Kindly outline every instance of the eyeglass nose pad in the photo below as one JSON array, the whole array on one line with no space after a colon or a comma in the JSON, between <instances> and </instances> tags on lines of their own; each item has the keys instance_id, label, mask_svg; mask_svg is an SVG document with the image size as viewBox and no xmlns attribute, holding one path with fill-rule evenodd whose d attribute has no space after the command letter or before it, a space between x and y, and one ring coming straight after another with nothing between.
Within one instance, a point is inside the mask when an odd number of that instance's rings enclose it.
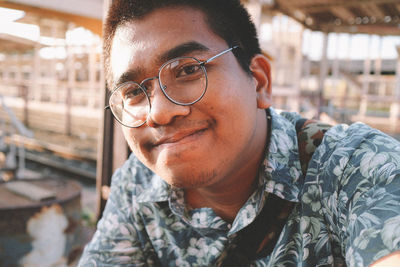
<instances>
[{"instance_id":1,"label":"eyeglass nose pad","mask_svg":"<svg viewBox=\"0 0 400 267\"><path fill-rule=\"evenodd\" d=\"M142 86L144 90L145 88L146 94L147 92L149 96L152 96L152 92L154 92L154 86L158 86L158 82L157 85L153 84L153 79L151 80L146 81L140 86ZM162 84L161 87L161 88L164 92L167 88L167 86ZM148 86L147 83L150 83ZM155 80L154 83L156 82Z\"/></svg>"},{"instance_id":2,"label":"eyeglass nose pad","mask_svg":"<svg viewBox=\"0 0 400 267\"><path fill-rule=\"evenodd\" d=\"M148 79L141 83L141 85L146 92L149 96L153 93L150 92L154 91L154 87L153 82L154 79Z\"/></svg>"}]
</instances>

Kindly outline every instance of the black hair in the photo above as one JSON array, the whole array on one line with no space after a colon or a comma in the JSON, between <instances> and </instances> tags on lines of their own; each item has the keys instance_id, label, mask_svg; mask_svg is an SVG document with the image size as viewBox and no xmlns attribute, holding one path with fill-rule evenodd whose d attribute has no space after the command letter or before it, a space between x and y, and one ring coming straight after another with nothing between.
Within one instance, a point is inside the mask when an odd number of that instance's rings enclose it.
<instances>
[{"instance_id":1,"label":"black hair","mask_svg":"<svg viewBox=\"0 0 400 267\"><path fill-rule=\"evenodd\" d=\"M110 66L110 55L112 42L116 31L118 27L132 21L140 19L157 9L166 7L177 6L186 6L201 10L205 14L206 22L214 33L226 41L228 46L238 45L240 49L235 49L233 52L241 67L249 74L251 73L249 67L251 59L257 54L261 54L259 43L255 26L251 19L249 14L245 8L240 2L240 0L113 0L109 9L108 14L103 27L103 53L106 77L109 87L112 83L112 78Z\"/></svg>"}]
</instances>

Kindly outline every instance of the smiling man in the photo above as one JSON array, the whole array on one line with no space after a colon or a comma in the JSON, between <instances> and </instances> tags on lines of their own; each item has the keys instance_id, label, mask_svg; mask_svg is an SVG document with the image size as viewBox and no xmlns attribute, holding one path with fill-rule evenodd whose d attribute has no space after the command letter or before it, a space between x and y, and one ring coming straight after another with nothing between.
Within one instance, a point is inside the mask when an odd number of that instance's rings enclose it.
<instances>
[{"instance_id":1,"label":"smiling man","mask_svg":"<svg viewBox=\"0 0 400 267\"><path fill-rule=\"evenodd\" d=\"M108 84L112 91L109 107L122 126L125 138L133 153L113 177L110 197L93 239L85 249L79 266L121 265L126 266L270 266L364 266L399 261L400 237L400 144L382 133L362 124L330 126L304 120L294 113L277 114L271 106L271 82L269 61L261 54L255 28L243 6L237 0L114 0L104 26L104 57Z\"/></svg>"}]
</instances>

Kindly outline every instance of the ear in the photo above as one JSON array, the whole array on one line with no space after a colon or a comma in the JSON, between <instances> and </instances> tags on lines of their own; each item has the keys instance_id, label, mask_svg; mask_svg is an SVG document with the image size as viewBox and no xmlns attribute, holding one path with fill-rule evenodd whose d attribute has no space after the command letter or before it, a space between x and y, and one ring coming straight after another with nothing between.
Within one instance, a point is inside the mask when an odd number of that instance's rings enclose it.
<instances>
[{"instance_id":1,"label":"ear","mask_svg":"<svg viewBox=\"0 0 400 267\"><path fill-rule=\"evenodd\" d=\"M272 105L271 84L271 67L267 58L263 55L257 53L252 59L250 63L250 69L252 73L256 86L257 94L257 108L264 109L268 108Z\"/></svg>"}]
</instances>

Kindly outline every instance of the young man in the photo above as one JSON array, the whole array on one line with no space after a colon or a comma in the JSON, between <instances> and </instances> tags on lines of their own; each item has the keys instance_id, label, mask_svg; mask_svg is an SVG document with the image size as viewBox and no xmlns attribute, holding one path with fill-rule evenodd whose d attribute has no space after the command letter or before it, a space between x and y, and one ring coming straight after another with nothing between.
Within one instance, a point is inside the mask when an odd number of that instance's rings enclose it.
<instances>
[{"instance_id":1,"label":"young man","mask_svg":"<svg viewBox=\"0 0 400 267\"><path fill-rule=\"evenodd\" d=\"M123 166L114 174L109 200L92 241L85 249L79 266L214 266L299 266L367 266L371 264L400 263L400 144L389 137L360 123L350 126L340 125L330 128L311 124L327 131L302 173L296 127L302 121L298 115L291 113L277 114L271 107L271 82L269 61L261 54L254 26L238 0L114 0L105 24L104 37L104 52L107 81L113 92L110 98L110 109L122 126L125 137L133 153ZM310 141L304 149L314 146Z\"/></svg>"}]
</instances>

